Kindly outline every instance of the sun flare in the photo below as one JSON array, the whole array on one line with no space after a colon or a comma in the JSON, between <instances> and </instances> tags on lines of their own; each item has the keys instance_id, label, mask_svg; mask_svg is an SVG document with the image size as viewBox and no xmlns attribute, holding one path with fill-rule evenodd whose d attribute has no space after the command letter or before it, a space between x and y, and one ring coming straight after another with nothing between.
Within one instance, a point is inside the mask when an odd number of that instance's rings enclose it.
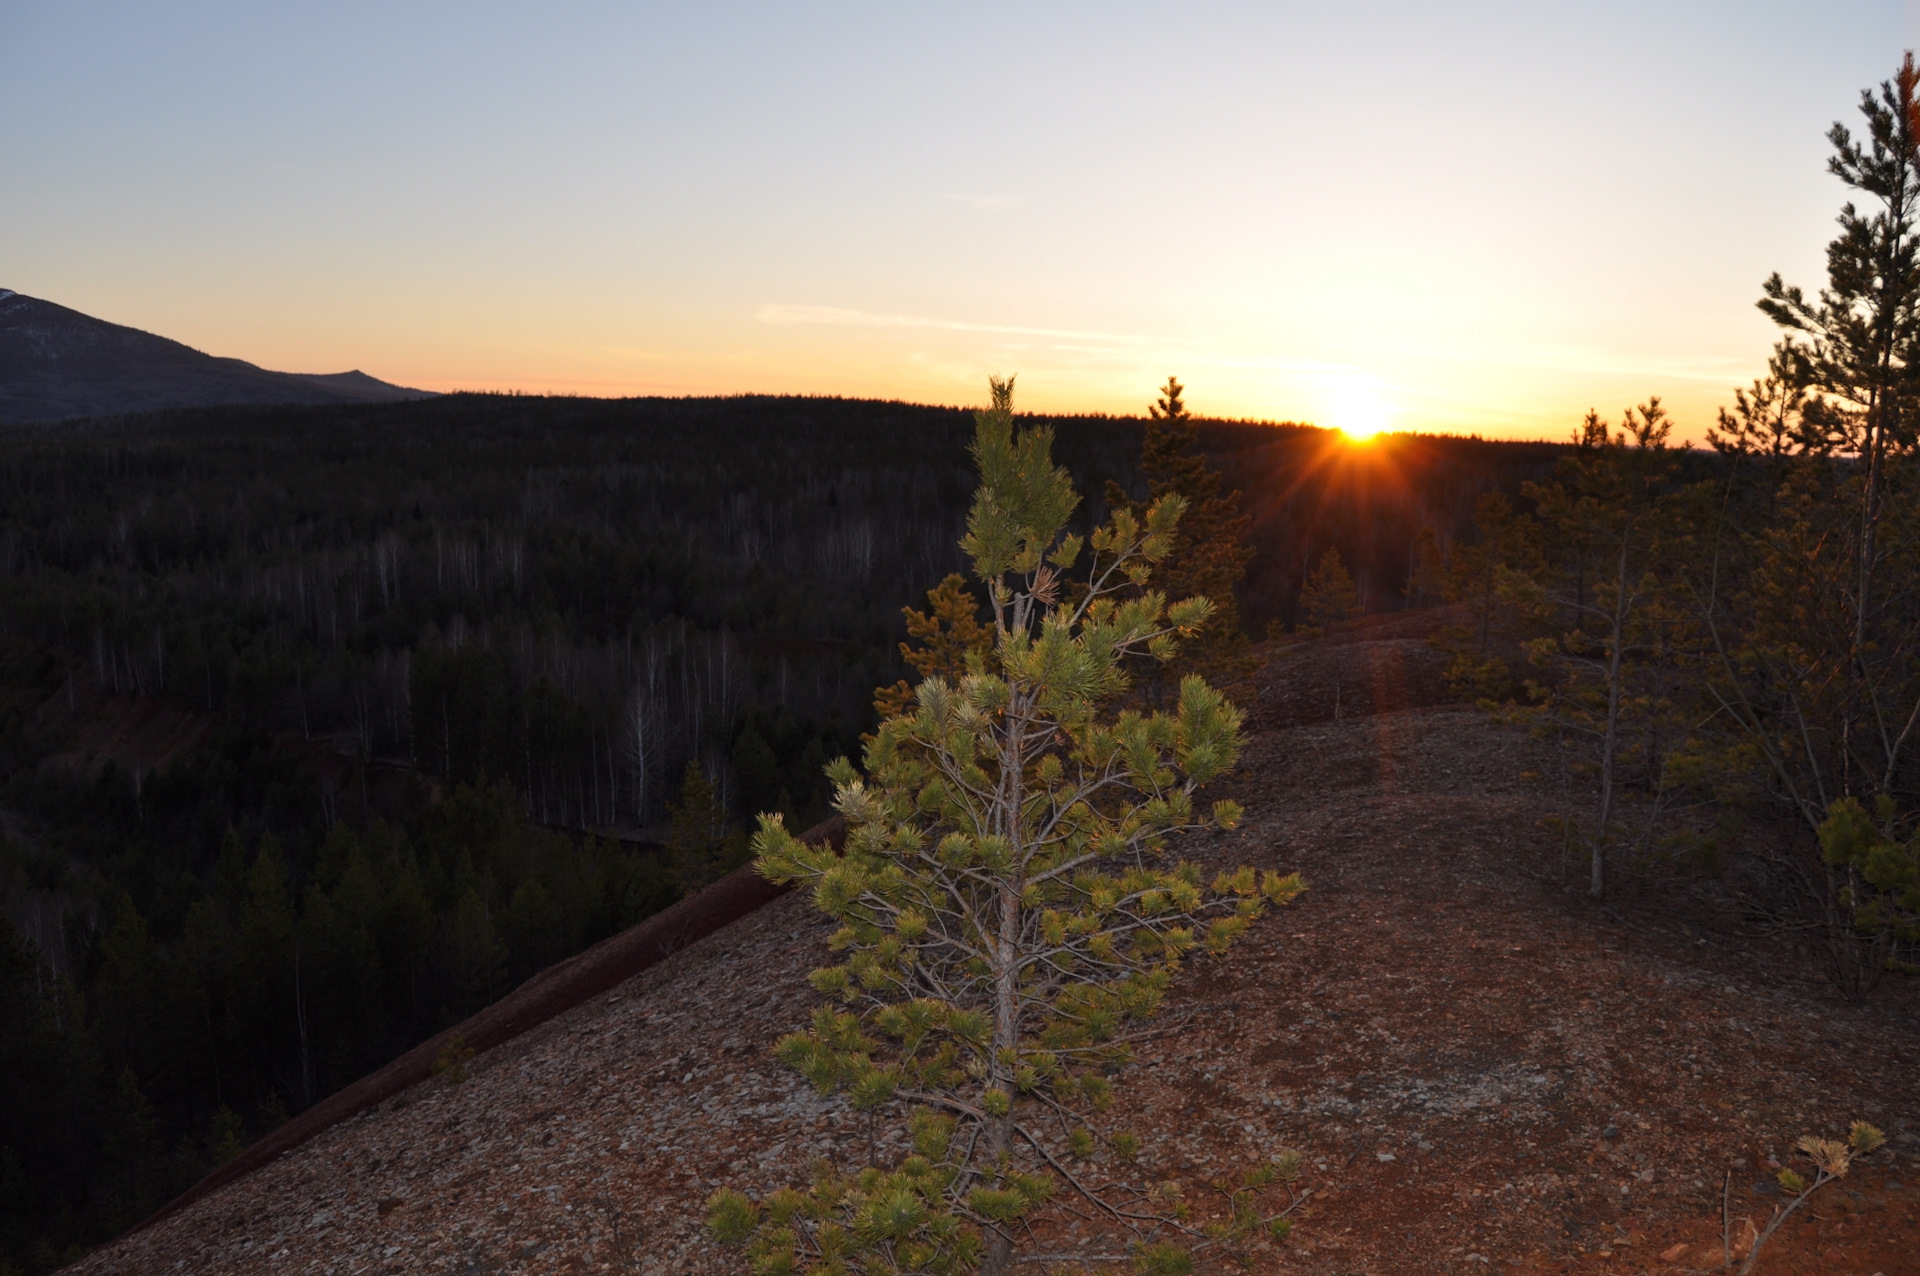
<instances>
[{"instance_id":1,"label":"sun flare","mask_svg":"<svg viewBox=\"0 0 1920 1276\"><path fill-rule=\"evenodd\" d=\"M1389 428L1390 408L1372 385L1359 379L1346 379L1330 387L1327 402L1327 414L1330 424L1352 441L1365 442Z\"/></svg>"}]
</instances>

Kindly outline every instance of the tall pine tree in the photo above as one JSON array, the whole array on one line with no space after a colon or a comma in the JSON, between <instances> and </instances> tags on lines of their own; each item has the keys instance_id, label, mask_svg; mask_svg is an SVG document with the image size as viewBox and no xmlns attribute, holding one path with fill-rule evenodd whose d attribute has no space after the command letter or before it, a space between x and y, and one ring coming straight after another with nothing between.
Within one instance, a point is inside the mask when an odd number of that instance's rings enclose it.
<instances>
[{"instance_id":1,"label":"tall pine tree","mask_svg":"<svg viewBox=\"0 0 1920 1276\"><path fill-rule=\"evenodd\" d=\"M1722 755L1749 772L1753 793L1788 812L1799 827L1795 853L1774 867L1798 898L1785 925L1820 937L1840 987L1862 996L1889 970L1915 965L1919 912L1897 873L1887 875L1885 847L1911 847L1920 828L1920 511L1920 217L1920 71L1909 52L1891 80L1861 94L1864 138L1835 122L1828 171L1864 200L1844 204L1827 255L1827 281L1814 298L1773 274L1758 305L1785 330L1766 377L1724 417L1713 442L1730 458L1731 473L1758 479L1759 492L1743 500L1730 479L1720 527L1726 561L1743 567L1737 589L1718 568L1702 582L1703 620L1716 638L1715 721L1737 728Z\"/></svg>"},{"instance_id":2,"label":"tall pine tree","mask_svg":"<svg viewBox=\"0 0 1920 1276\"><path fill-rule=\"evenodd\" d=\"M1175 670L1201 670L1224 677L1246 659L1248 647L1235 592L1253 555L1245 540L1251 519L1241 512L1240 492L1223 490L1223 475L1195 450L1199 436L1184 401L1182 384L1171 375L1152 406L1142 448L1141 469L1148 482L1147 500L1135 501L1116 482L1109 481L1105 494L1108 505L1141 521L1154 503L1172 494L1187 502L1168 555L1154 567L1151 584L1169 598L1206 597L1216 610L1205 631L1185 647Z\"/></svg>"}]
</instances>

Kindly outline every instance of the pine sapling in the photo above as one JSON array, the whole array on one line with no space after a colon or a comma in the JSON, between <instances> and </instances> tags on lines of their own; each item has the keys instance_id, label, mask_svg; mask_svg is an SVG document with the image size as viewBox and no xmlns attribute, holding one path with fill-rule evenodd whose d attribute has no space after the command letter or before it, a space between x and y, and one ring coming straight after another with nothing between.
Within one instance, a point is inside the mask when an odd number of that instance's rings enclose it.
<instances>
[{"instance_id":1,"label":"pine sapling","mask_svg":"<svg viewBox=\"0 0 1920 1276\"><path fill-rule=\"evenodd\" d=\"M1310 637L1317 637L1342 625L1360 613L1359 592L1337 549L1329 547L1304 582L1300 599L1303 620L1302 633Z\"/></svg>"},{"instance_id":2,"label":"pine sapling","mask_svg":"<svg viewBox=\"0 0 1920 1276\"><path fill-rule=\"evenodd\" d=\"M1777 1206L1765 1229L1758 1233L1740 1270L1741 1276L1746 1276L1754 1270L1764 1245L1785 1221L1823 1187L1846 1176L1855 1157L1872 1153L1886 1142L1883 1132L1865 1121L1854 1121L1846 1140L1825 1139L1810 1135L1801 1137L1796 1148L1811 1161L1813 1178L1809 1179L1791 1167L1782 1168L1777 1175L1778 1184L1788 1197L1786 1203Z\"/></svg>"},{"instance_id":3,"label":"pine sapling","mask_svg":"<svg viewBox=\"0 0 1920 1276\"><path fill-rule=\"evenodd\" d=\"M979 621L980 603L963 576L954 572L928 592L928 611L923 613L911 607L902 607L909 636L923 645L916 647L905 641L899 644L900 655L922 678L939 675L954 683L966 674L969 654L991 651L994 631ZM912 688L904 679L876 691L875 707L881 720L903 713L913 701Z\"/></svg>"},{"instance_id":4,"label":"pine sapling","mask_svg":"<svg viewBox=\"0 0 1920 1276\"><path fill-rule=\"evenodd\" d=\"M821 1164L812 1182L755 1200L729 1187L709 1198L709 1227L718 1240L745 1244L754 1273L1005 1272L1031 1252L1044 1216L1087 1218L1123 1243L1113 1255L1149 1272L1187 1272L1197 1252L1285 1234L1288 1221L1263 1207L1277 1181L1291 1194L1298 1158L1215 1183L1226 1196L1224 1217L1200 1226L1179 1185L1141 1180L1138 1136L1108 1126L1117 1078L1188 957L1226 952L1270 906L1288 903L1305 888L1299 877L1241 867L1205 881L1198 865L1165 859L1170 837L1236 825L1241 812L1229 801L1198 810L1196 790L1230 771L1241 749L1241 714L1197 675L1181 680L1176 708L1152 713L1116 708L1128 688L1123 662L1137 652L1165 661L1213 610L1204 597L1173 603L1147 587L1186 503L1169 493L1138 518L1123 508L1087 539L1065 532L1078 500L1043 427L1015 433L1009 383L995 382L993 409L978 414L973 451L981 476L963 545L989 601L993 647L968 654L964 677L928 676L865 748L863 773L843 758L829 769L848 830L843 852L800 843L777 816L763 816L755 843L760 871L773 881L802 883L839 926L830 942L840 961L811 975L824 997L808 1029L781 1039L776 1054L826 1093L843 1092L852 1109L903 1117L911 1149L894 1164L843 1171Z\"/></svg>"},{"instance_id":5,"label":"pine sapling","mask_svg":"<svg viewBox=\"0 0 1920 1276\"><path fill-rule=\"evenodd\" d=\"M444 1042L431 1068L431 1075L444 1076L453 1084L459 1084L468 1079L467 1066L475 1056L476 1052L463 1033L455 1031Z\"/></svg>"}]
</instances>

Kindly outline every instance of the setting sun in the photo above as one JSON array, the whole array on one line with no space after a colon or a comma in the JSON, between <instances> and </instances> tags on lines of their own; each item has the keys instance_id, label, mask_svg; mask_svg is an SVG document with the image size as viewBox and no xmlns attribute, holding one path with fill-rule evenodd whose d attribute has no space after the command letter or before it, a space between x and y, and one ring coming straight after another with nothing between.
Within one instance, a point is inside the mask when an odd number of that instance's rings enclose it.
<instances>
[{"instance_id":1,"label":"setting sun","mask_svg":"<svg viewBox=\"0 0 1920 1276\"><path fill-rule=\"evenodd\" d=\"M1366 441L1389 428L1390 408L1372 385L1359 379L1346 379L1330 387L1326 402L1325 423L1336 428L1353 441Z\"/></svg>"}]
</instances>

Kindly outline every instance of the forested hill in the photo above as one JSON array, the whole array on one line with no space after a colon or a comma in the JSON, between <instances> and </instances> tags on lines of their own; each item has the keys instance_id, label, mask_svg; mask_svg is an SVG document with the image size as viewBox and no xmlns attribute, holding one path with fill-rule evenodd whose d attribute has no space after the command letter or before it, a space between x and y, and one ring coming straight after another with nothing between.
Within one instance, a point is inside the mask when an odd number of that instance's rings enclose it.
<instances>
[{"instance_id":1,"label":"forested hill","mask_svg":"<svg viewBox=\"0 0 1920 1276\"><path fill-rule=\"evenodd\" d=\"M350 757L404 759L441 778L508 778L541 822L578 827L645 825L660 813L661 783L705 745L730 738L743 714L781 709L848 742L865 725L872 686L896 675L900 609L953 569L972 485L967 411L832 399L589 400L456 395L430 402L348 407L201 410L13 438L0 471L0 601L8 630L86 660L97 683L116 694L151 695L246 726L329 740ZM1242 604L1252 630L1290 621L1301 578L1328 545L1339 546L1372 611L1401 606L1414 538L1425 528L1443 543L1468 533L1476 494L1546 474L1555 447L1452 439L1392 439L1359 449L1307 427L1210 423L1201 442L1246 500L1256 550ZM1083 520L1103 518L1106 480L1138 491L1139 421L1081 417L1056 421L1060 457L1086 493ZM779 798L771 780L748 795L764 805ZM818 786L796 772L791 796Z\"/></svg>"},{"instance_id":2,"label":"forested hill","mask_svg":"<svg viewBox=\"0 0 1920 1276\"><path fill-rule=\"evenodd\" d=\"M695 820L720 847L758 810L781 809L802 827L825 811L824 761L857 748L877 686L900 677L901 610L954 569L973 482L966 410L820 398L589 400L459 395L418 402L199 410L0 433L0 900L0 1149L36 1169L31 1185L0 1192L0 1262L30 1267L155 1205L249 1135L350 1081L541 968L665 904L688 885L637 845L662 839L689 762L697 759L717 791ZM1337 545L1374 611L1401 606L1416 537L1466 538L1476 495L1546 474L1557 448L1453 439L1384 439L1361 448L1309 427L1202 422L1201 445L1246 498L1255 552L1241 606L1253 633L1291 623L1303 573ZM1083 524L1103 517L1106 480L1141 494L1139 419L1058 419L1056 453L1084 493Z\"/></svg>"},{"instance_id":3,"label":"forested hill","mask_svg":"<svg viewBox=\"0 0 1920 1276\"><path fill-rule=\"evenodd\" d=\"M101 320L53 303L0 288L0 423L27 423L217 404L333 403L381 401L429 397L429 393L392 385L357 371L316 375L270 371L238 359L214 357L164 337Z\"/></svg>"}]
</instances>

